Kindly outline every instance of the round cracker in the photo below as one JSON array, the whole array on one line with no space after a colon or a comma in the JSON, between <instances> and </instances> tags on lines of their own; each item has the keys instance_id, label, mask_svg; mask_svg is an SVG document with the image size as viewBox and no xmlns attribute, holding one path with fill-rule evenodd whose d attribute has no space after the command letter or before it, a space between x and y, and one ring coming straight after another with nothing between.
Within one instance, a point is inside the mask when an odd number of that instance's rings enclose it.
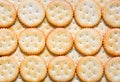
<instances>
[{"instance_id":1,"label":"round cracker","mask_svg":"<svg viewBox=\"0 0 120 82\"><path fill-rule=\"evenodd\" d=\"M120 56L120 29L112 29L110 30L105 34L103 42L103 46L106 52L113 56Z\"/></svg>"},{"instance_id":2,"label":"round cracker","mask_svg":"<svg viewBox=\"0 0 120 82\"><path fill-rule=\"evenodd\" d=\"M103 17L103 18L108 25L112 27L119 27L120 29L120 0L114 0L109 2L105 5L105 6L102 11Z\"/></svg>"},{"instance_id":3,"label":"round cracker","mask_svg":"<svg viewBox=\"0 0 120 82\"><path fill-rule=\"evenodd\" d=\"M86 82L96 82L100 80L103 74L103 66L101 62L102 61L98 61L100 60L95 57L91 56L86 56L88 57L84 57L80 59L78 64L77 67L77 71L76 69L78 77L83 81Z\"/></svg>"},{"instance_id":4,"label":"round cracker","mask_svg":"<svg viewBox=\"0 0 120 82\"><path fill-rule=\"evenodd\" d=\"M25 30L20 34L19 41L19 46L21 50L25 53L29 55L37 55L41 53L44 49L45 45L45 38L44 33L40 30L36 28L30 28Z\"/></svg>"},{"instance_id":5,"label":"round cracker","mask_svg":"<svg viewBox=\"0 0 120 82\"><path fill-rule=\"evenodd\" d=\"M8 29L0 29L0 56L9 55L13 53L16 49L18 44L17 42L17 38L14 32Z\"/></svg>"},{"instance_id":6,"label":"round cracker","mask_svg":"<svg viewBox=\"0 0 120 82\"><path fill-rule=\"evenodd\" d=\"M98 4L93 0L81 0L77 5L74 12L75 14L74 15L77 22L80 26L85 27L93 27L98 24L101 18L101 10Z\"/></svg>"},{"instance_id":7,"label":"round cracker","mask_svg":"<svg viewBox=\"0 0 120 82\"><path fill-rule=\"evenodd\" d=\"M116 57L111 59L110 58L110 62L109 60L105 67L105 74L107 78L110 82L119 82L120 80L119 76L120 78L120 57Z\"/></svg>"},{"instance_id":8,"label":"round cracker","mask_svg":"<svg viewBox=\"0 0 120 82\"><path fill-rule=\"evenodd\" d=\"M68 53L72 47L73 45L73 40L72 36L66 29L62 28L57 28L55 29L49 33L49 34L46 41L47 46L48 50L54 54L55 55L64 55Z\"/></svg>"},{"instance_id":9,"label":"round cracker","mask_svg":"<svg viewBox=\"0 0 120 82\"><path fill-rule=\"evenodd\" d=\"M0 0L0 27L4 28L2 27L8 27L12 25L13 24L14 24L16 17L16 11L13 5L7 1L5 0Z\"/></svg>"},{"instance_id":10,"label":"round cracker","mask_svg":"<svg viewBox=\"0 0 120 82\"><path fill-rule=\"evenodd\" d=\"M75 67L73 62L69 57L63 56L58 56L60 57L56 57L49 63L48 68L48 72L50 76L52 79L53 80L59 82L69 82L74 76L75 71Z\"/></svg>"},{"instance_id":11,"label":"round cracker","mask_svg":"<svg viewBox=\"0 0 120 82\"><path fill-rule=\"evenodd\" d=\"M37 56L29 56L25 58L20 67L20 73L23 79L28 82L40 82L41 81L46 77L47 71L46 63L39 57Z\"/></svg>"},{"instance_id":12,"label":"round cracker","mask_svg":"<svg viewBox=\"0 0 120 82\"><path fill-rule=\"evenodd\" d=\"M100 49L102 45L102 39L100 35L96 30L87 28L85 29L83 29L78 32L75 37L74 42L75 46L78 51L84 55L95 55Z\"/></svg>"},{"instance_id":13,"label":"round cracker","mask_svg":"<svg viewBox=\"0 0 120 82\"><path fill-rule=\"evenodd\" d=\"M43 4L41 4L35 0L27 0L23 1L20 5L18 9L18 17L23 24L28 27L36 27L40 24L41 24L45 16L45 11L42 5Z\"/></svg>"},{"instance_id":14,"label":"round cracker","mask_svg":"<svg viewBox=\"0 0 120 82\"><path fill-rule=\"evenodd\" d=\"M52 25L60 27L63 27L69 24L72 19L73 15L73 11L71 6L67 1L63 0L54 0L53 2L49 3L49 4L46 10L46 16L48 20Z\"/></svg>"},{"instance_id":15,"label":"round cracker","mask_svg":"<svg viewBox=\"0 0 120 82\"><path fill-rule=\"evenodd\" d=\"M9 57L0 57L0 82L12 82L17 78L19 71L19 67L16 61L13 59Z\"/></svg>"}]
</instances>

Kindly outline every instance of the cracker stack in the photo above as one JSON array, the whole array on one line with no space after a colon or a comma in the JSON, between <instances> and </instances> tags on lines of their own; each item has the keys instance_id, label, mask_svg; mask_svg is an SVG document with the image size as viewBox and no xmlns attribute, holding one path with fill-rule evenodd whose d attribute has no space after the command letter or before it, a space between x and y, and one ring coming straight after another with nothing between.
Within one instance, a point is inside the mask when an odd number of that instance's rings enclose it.
<instances>
[{"instance_id":1,"label":"cracker stack","mask_svg":"<svg viewBox=\"0 0 120 82\"><path fill-rule=\"evenodd\" d=\"M120 23L120 0L0 0L0 82L109 82L107 81L114 82L120 82Z\"/></svg>"}]
</instances>

